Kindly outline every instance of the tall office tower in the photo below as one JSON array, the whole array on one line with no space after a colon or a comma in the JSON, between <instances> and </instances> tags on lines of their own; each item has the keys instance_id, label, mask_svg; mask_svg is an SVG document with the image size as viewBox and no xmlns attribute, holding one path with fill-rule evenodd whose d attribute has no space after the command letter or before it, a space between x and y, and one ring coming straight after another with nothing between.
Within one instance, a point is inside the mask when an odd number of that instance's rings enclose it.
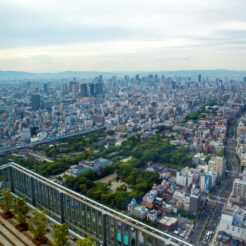
<instances>
[{"instance_id":1,"label":"tall office tower","mask_svg":"<svg viewBox=\"0 0 246 246\"><path fill-rule=\"evenodd\" d=\"M201 195L200 190L199 188L192 188L190 196L190 200L189 209L190 212L195 213L199 210L200 203L200 199Z\"/></svg>"},{"instance_id":2,"label":"tall office tower","mask_svg":"<svg viewBox=\"0 0 246 246\"><path fill-rule=\"evenodd\" d=\"M103 94L103 83L101 82L99 82L95 84L95 95L98 96L102 96Z\"/></svg>"},{"instance_id":3,"label":"tall office tower","mask_svg":"<svg viewBox=\"0 0 246 246\"><path fill-rule=\"evenodd\" d=\"M244 77L243 81L246 82L246 77Z\"/></svg>"},{"instance_id":4,"label":"tall office tower","mask_svg":"<svg viewBox=\"0 0 246 246\"><path fill-rule=\"evenodd\" d=\"M48 84L46 82L43 86L44 92L47 93L48 93Z\"/></svg>"},{"instance_id":5,"label":"tall office tower","mask_svg":"<svg viewBox=\"0 0 246 246\"><path fill-rule=\"evenodd\" d=\"M102 82L103 80L103 79L102 75L99 75L98 82Z\"/></svg>"},{"instance_id":6,"label":"tall office tower","mask_svg":"<svg viewBox=\"0 0 246 246\"><path fill-rule=\"evenodd\" d=\"M88 93L87 84L81 84L80 87L80 96L83 97L88 97Z\"/></svg>"},{"instance_id":7,"label":"tall office tower","mask_svg":"<svg viewBox=\"0 0 246 246\"><path fill-rule=\"evenodd\" d=\"M32 137L37 135L38 131L39 128L36 126L32 126L30 127L30 131L31 137Z\"/></svg>"},{"instance_id":8,"label":"tall office tower","mask_svg":"<svg viewBox=\"0 0 246 246\"><path fill-rule=\"evenodd\" d=\"M33 94L31 97L32 110L37 111L39 108L40 110L40 95L38 94Z\"/></svg>"},{"instance_id":9,"label":"tall office tower","mask_svg":"<svg viewBox=\"0 0 246 246\"><path fill-rule=\"evenodd\" d=\"M95 96L95 84L94 83L90 83L89 86L90 96Z\"/></svg>"},{"instance_id":10,"label":"tall office tower","mask_svg":"<svg viewBox=\"0 0 246 246\"><path fill-rule=\"evenodd\" d=\"M198 77L198 83L202 82L201 81L201 74L199 74Z\"/></svg>"},{"instance_id":11,"label":"tall office tower","mask_svg":"<svg viewBox=\"0 0 246 246\"><path fill-rule=\"evenodd\" d=\"M211 157L211 158L208 163L208 170L211 171L215 171L218 177L222 177L224 175L225 169L225 161L224 157L216 156L215 157Z\"/></svg>"},{"instance_id":12,"label":"tall office tower","mask_svg":"<svg viewBox=\"0 0 246 246\"><path fill-rule=\"evenodd\" d=\"M155 74L154 79L155 82L158 82L159 81L158 74Z\"/></svg>"},{"instance_id":13,"label":"tall office tower","mask_svg":"<svg viewBox=\"0 0 246 246\"><path fill-rule=\"evenodd\" d=\"M72 96L73 98L77 98L78 94L79 83L75 81L73 81L72 86Z\"/></svg>"},{"instance_id":14,"label":"tall office tower","mask_svg":"<svg viewBox=\"0 0 246 246\"><path fill-rule=\"evenodd\" d=\"M138 73L135 78L136 82L139 82L140 81L140 77Z\"/></svg>"},{"instance_id":15,"label":"tall office tower","mask_svg":"<svg viewBox=\"0 0 246 246\"><path fill-rule=\"evenodd\" d=\"M68 93L68 86L66 82L62 82L61 88L61 92L62 96L66 96Z\"/></svg>"}]
</instances>

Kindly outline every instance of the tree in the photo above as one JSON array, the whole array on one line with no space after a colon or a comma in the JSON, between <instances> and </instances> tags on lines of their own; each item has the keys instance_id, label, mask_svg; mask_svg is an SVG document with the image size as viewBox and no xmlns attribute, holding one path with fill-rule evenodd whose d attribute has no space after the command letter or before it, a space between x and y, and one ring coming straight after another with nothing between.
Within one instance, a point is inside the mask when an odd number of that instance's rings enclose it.
<instances>
[{"instance_id":1,"label":"tree","mask_svg":"<svg viewBox=\"0 0 246 246\"><path fill-rule=\"evenodd\" d=\"M68 226L65 224L60 224L56 226L55 227L53 233L54 240L55 242L55 246L64 246L68 245L68 241L67 243L68 238L67 237L69 230Z\"/></svg>"},{"instance_id":2,"label":"tree","mask_svg":"<svg viewBox=\"0 0 246 246\"><path fill-rule=\"evenodd\" d=\"M14 212L15 215L17 220L19 223L20 224L25 224L28 211L28 207L26 202L27 201L23 199L18 197L18 198L15 199L13 208Z\"/></svg>"},{"instance_id":3,"label":"tree","mask_svg":"<svg viewBox=\"0 0 246 246\"><path fill-rule=\"evenodd\" d=\"M90 237L85 237L87 238L80 239L78 240L75 246L96 246L96 244L94 240Z\"/></svg>"},{"instance_id":4,"label":"tree","mask_svg":"<svg viewBox=\"0 0 246 246\"><path fill-rule=\"evenodd\" d=\"M45 213L37 209L33 211L32 216L29 222L30 228L33 234L35 239L39 240L43 240L46 233L46 229L48 225L48 219Z\"/></svg>"},{"instance_id":5,"label":"tree","mask_svg":"<svg viewBox=\"0 0 246 246\"><path fill-rule=\"evenodd\" d=\"M11 209L13 206L14 198L11 192L9 191L11 190L6 189L4 190L3 190L1 195L2 197L1 201L0 202L0 207L3 211L5 214L9 213Z\"/></svg>"}]
</instances>

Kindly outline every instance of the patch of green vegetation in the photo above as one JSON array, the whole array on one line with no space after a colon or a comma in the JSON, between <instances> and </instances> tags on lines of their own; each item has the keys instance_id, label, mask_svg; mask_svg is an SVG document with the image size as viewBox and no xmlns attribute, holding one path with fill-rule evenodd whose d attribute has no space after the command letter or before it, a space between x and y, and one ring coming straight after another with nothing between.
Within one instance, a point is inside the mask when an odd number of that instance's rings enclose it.
<instances>
[{"instance_id":1,"label":"patch of green vegetation","mask_svg":"<svg viewBox=\"0 0 246 246\"><path fill-rule=\"evenodd\" d=\"M222 150L217 151L216 154L221 157L224 157L225 153L224 149L220 149Z\"/></svg>"},{"instance_id":2,"label":"patch of green vegetation","mask_svg":"<svg viewBox=\"0 0 246 246\"><path fill-rule=\"evenodd\" d=\"M182 217L185 217L191 219L195 219L195 215L192 213L182 208L180 208L179 207L178 212Z\"/></svg>"},{"instance_id":3,"label":"patch of green vegetation","mask_svg":"<svg viewBox=\"0 0 246 246\"><path fill-rule=\"evenodd\" d=\"M206 104L206 106L217 106L215 105L221 106L225 104L226 100L225 98L212 98L208 100Z\"/></svg>"},{"instance_id":4,"label":"patch of green vegetation","mask_svg":"<svg viewBox=\"0 0 246 246\"><path fill-rule=\"evenodd\" d=\"M138 144L132 151L132 156L136 159L134 160L133 161L135 166L143 166L150 162L155 163L164 163L170 166L176 167L191 166L192 164L192 159L190 155L189 154L189 149L182 146L178 147L170 144L169 141L156 137L157 138L144 139L140 140Z\"/></svg>"},{"instance_id":5,"label":"patch of green vegetation","mask_svg":"<svg viewBox=\"0 0 246 246\"><path fill-rule=\"evenodd\" d=\"M196 123L200 120L201 116L201 111L195 111L197 112L192 112L184 118L183 123L185 123L189 121L192 121Z\"/></svg>"},{"instance_id":6,"label":"patch of green vegetation","mask_svg":"<svg viewBox=\"0 0 246 246\"><path fill-rule=\"evenodd\" d=\"M146 171L140 168L147 166L149 162L174 168L179 168L192 165L191 156L188 149L184 147L178 147L170 144L168 140L163 139L159 136L143 139L138 136L131 137L124 141L120 146L112 145L106 149L103 144L99 147L99 141L104 141L105 133L97 133L84 137L66 140L69 144L56 146L55 156L59 153L63 155L62 149L74 151L78 149L77 141L82 145L79 148L81 152L65 156L57 157L54 162L41 162L31 158L26 158L10 155L5 158L5 162L13 161L44 176L56 175L61 173L68 169L71 165L76 165L82 160L91 160L102 157L112 160L112 164L101 168L98 172L90 170L77 177L66 177L64 183L68 187L76 191L86 195L98 201L117 209L125 209L132 198L137 198L142 196L151 188L153 184L159 182L159 174ZM116 191L112 191L109 185L96 182L97 180L112 174L116 172L117 178L125 182L129 188L123 186L116 189ZM127 162L124 163L119 160L131 156L132 158ZM49 152L49 147L41 148ZM68 147L71 143L73 147Z\"/></svg>"},{"instance_id":7,"label":"patch of green vegetation","mask_svg":"<svg viewBox=\"0 0 246 246\"><path fill-rule=\"evenodd\" d=\"M131 189L128 193L123 187L119 187L115 192L111 190L109 186L105 184L94 182L95 181L102 176L105 176L105 172L100 174L92 171L87 172L78 177L66 177L65 181L65 185L94 199L105 204L117 209L125 209L132 198L140 197L143 196L146 191L151 188L153 184L159 181L159 174L146 171L133 167L131 163L116 163L108 167L107 174L108 176L115 168L117 171L118 179L120 179L127 183Z\"/></svg>"},{"instance_id":8,"label":"patch of green vegetation","mask_svg":"<svg viewBox=\"0 0 246 246\"><path fill-rule=\"evenodd\" d=\"M87 135L74 137L66 139L59 141L59 145L54 145L51 147L48 146L39 148L39 150L45 152L45 154L49 157L55 158L60 154L66 154L74 152L83 152L87 150L88 149L101 150L103 149L103 145L101 141L108 135L111 136L115 133L112 131L108 132L104 131L96 131Z\"/></svg>"},{"instance_id":9,"label":"patch of green vegetation","mask_svg":"<svg viewBox=\"0 0 246 246\"><path fill-rule=\"evenodd\" d=\"M44 176L49 176L58 174L63 172L69 168L70 164L69 162L63 162L59 161L53 162L49 162L43 161L45 162L40 162L32 158L26 158L18 156L17 156L10 155L6 156L3 162L6 163L12 161L20 165L37 173Z\"/></svg>"}]
</instances>

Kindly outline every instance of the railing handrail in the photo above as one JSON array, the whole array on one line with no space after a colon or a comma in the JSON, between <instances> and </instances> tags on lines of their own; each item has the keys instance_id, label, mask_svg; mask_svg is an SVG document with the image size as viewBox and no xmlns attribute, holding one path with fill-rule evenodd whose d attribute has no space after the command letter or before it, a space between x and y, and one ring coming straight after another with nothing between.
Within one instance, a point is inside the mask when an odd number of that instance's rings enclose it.
<instances>
[{"instance_id":1,"label":"railing handrail","mask_svg":"<svg viewBox=\"0 0 246 246\"><path fill-rule=\"evenodd\" d=\"M66 187L59 184L40 175L15 163L14 162L10 162L10 163L0 166L0 170L8 167L12 167L40 180L45 181L45 183L48 183L56 189L61 190L74 195L84 200L85 200L93 205L106 212L110 213L115 216L122 220L122 218L127 220L128 222L132 222L133 225L137 225L143 227L143 229L146 229L159 234L159 236L164 236L165 239L172 239L176 241L177 242L182 243L182 245L193 246L193 245L179 238L173 236L167 233L163 232L140 221L134 219L126 215L108 207L89 198Z\"/></svg>"}]
</instances>

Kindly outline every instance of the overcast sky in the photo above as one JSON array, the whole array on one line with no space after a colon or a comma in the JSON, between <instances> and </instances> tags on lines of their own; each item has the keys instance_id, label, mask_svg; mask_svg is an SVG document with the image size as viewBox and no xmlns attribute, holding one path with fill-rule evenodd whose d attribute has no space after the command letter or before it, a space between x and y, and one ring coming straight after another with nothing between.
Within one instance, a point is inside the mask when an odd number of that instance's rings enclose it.
<instances>
[{"instance_id":1,"label":"overcast sky","mask_svg":"<svg viewBox=\"0 0 246 246\"><path fill-rule=\"evenodd\" d=\"M83 71L152 71L190 69L231 69L246 70L246 0L132 0L20 0L0 0L0 70L14 70L36 72L52 72L72 70Z\"/></svg>"}]
</instances>

